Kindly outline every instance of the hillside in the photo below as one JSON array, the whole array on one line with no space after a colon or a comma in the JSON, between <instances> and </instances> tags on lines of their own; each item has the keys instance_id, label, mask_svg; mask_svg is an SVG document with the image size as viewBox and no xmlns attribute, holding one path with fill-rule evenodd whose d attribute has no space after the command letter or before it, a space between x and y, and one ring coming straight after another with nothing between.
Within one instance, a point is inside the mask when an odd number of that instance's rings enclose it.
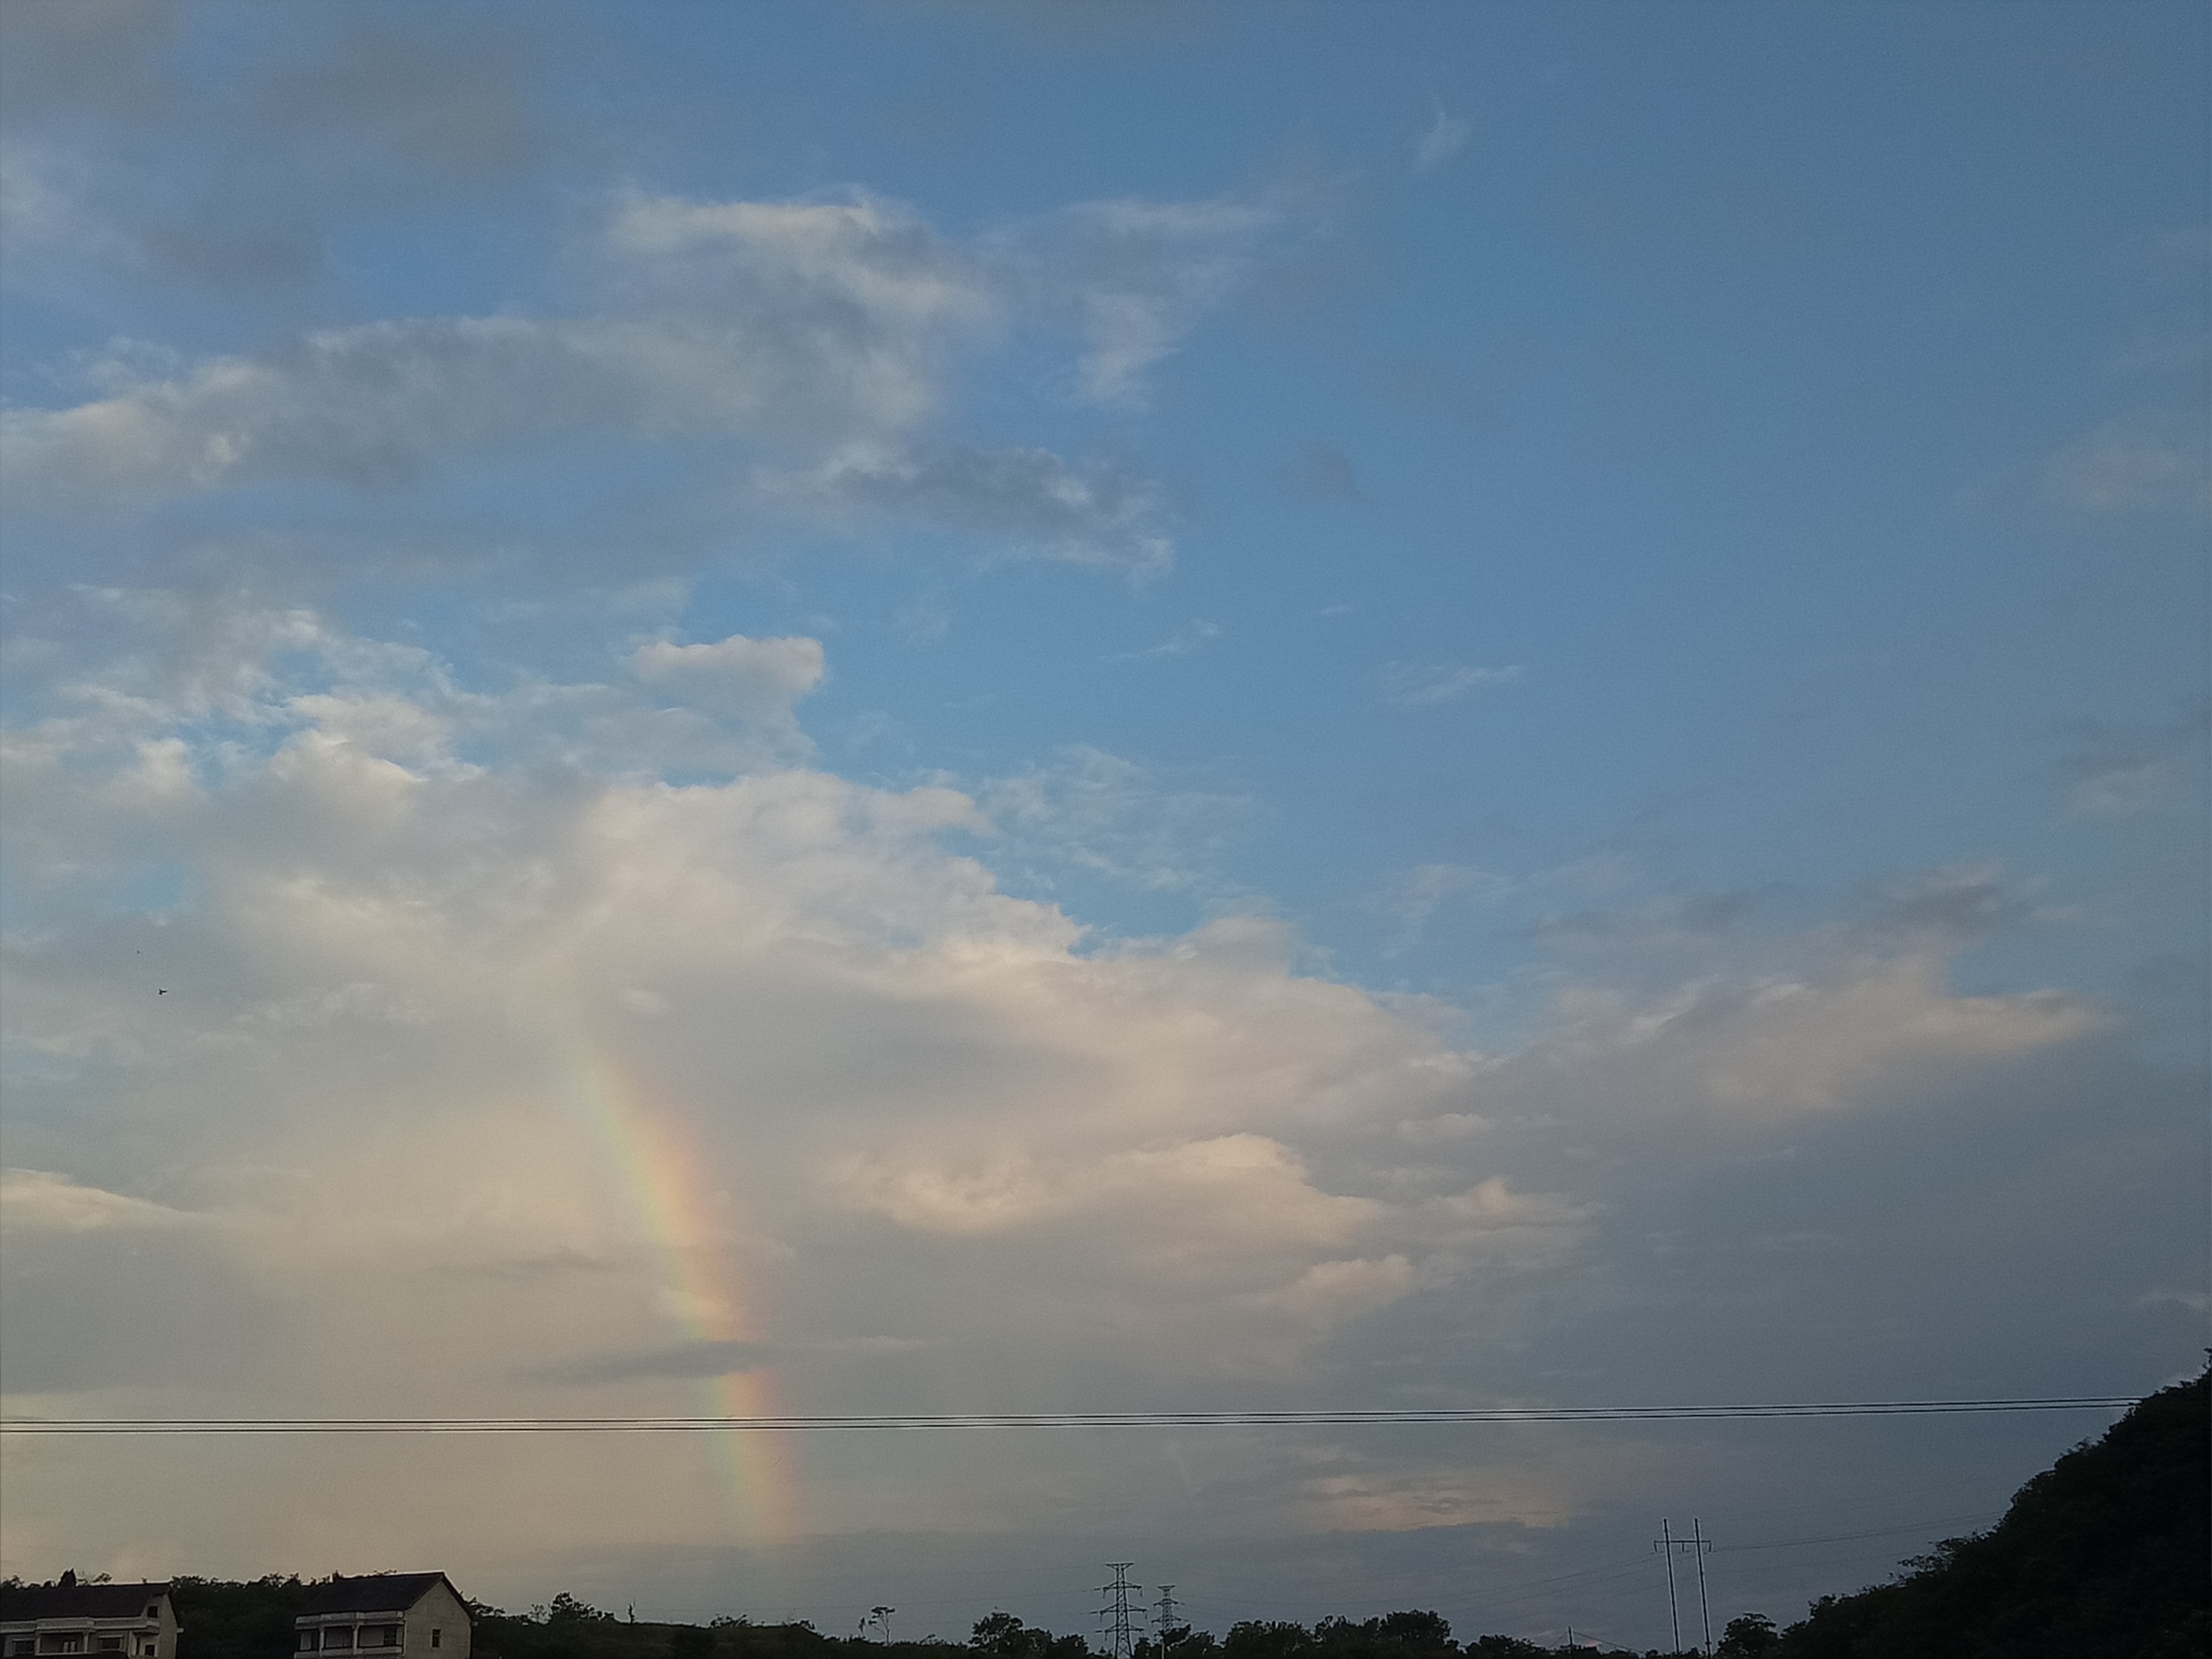
<instances>
[{"instance_id":1,"label":"hillside","mask_svg":"<svg viewBox=\"0 0 2212 1659\"><path fill-rule=\"evenodd\" d=\"M2208 1528L2208 1490L2212 1490L2212 1401L2207 1374L2144 1399L2098 1441L2075 1449L2021 1489L2002 1522L1984 1534L1945 1542L1895 1581L1850 1595L1822 1597L1806 1620L1783 1632L1775 1659L2195 1659L2212 1645L2212 1528Z\"/></svg>"}]
</instances>

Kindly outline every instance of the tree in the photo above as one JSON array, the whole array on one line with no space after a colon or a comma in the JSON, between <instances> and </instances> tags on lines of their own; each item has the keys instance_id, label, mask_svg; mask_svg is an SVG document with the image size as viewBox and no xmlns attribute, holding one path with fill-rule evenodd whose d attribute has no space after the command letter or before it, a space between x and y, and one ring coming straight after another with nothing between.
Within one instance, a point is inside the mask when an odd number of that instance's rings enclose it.
<instances>
[{"instance_id":1,"label":"tree","mask_svg":"<svg viewBox=\"0 0 2212 1659\"><path fill-rule=\"evenodd\" d=\"M1314 1652L1319 1644L1314 1633L1300 1625L1291 1621L1249 1620L1234 1624L1221 1645L1224 1659L1289 1659Z\"/></svg>"},{"instance_id":2,"label":"tree","mask_svg":"<svg viewBox=\"0 0 2212 1659\"><path fill-rule=\"evenodd\" d=\"M1766 1659L1779 1650L1782 1638L1772 1620L1765 1615L1754 1613L1740 1616L1729 1623L1715 1651L1715 1659Z\"/></svg>"}]
</instances>

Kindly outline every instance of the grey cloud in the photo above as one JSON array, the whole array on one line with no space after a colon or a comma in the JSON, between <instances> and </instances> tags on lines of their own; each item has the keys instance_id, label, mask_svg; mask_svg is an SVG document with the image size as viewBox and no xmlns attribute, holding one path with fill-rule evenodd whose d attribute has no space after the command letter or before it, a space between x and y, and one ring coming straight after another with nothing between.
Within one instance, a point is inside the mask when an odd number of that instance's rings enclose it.
<instances>
[{"instance_id":1,"label":"grey cloud","mask_svg":"<svg viewBox=\"0 0 2212 1659\"><path fill-rule=\"evenodd\" d=\"M357 174L364 160L390 161L457 180L477 181L505 177L537 157L544 140L531 97L528 33L438 19L433 12L416 12L404 31L357 12L349 14L326 55L270 69L252 98L254 117L297 156L302 143L325 152L329 165Z\"/></svg>"},{"instance_id":2,"label":"grey cloud","mask_svg":"<svg viewBox=\"0 0 2212 1659\"><path fill-rule=\"evenodd\" d=\"M0 8L0 118L15 128L57 112L93 112L140 120L167 112L170 103L157 60L174 40L179 9L168 0L66 0L61 3L20 3Z\"/></svg>"},{"instance_id":3,"label":"grey cloud","mask_svg":"<svg viewBox=\"0 0 2212 1659\"><path fill-rule=\"evenodd\" d=\"M303 285L321 275L325 232L344 213L448 197L506 180L547 152L550 131L534 100L532 32L433 8L410 8L404 29L346 9L288 8L296 31L271 31L240 71L222 81L185 69L184 25L200 15L133 0L60 0L4 8L8 50L0 53L0 107L15 146L46 149L44 211L34 217L13 203L14 264L51 289L82 268L232 290Z\"/></svg>"},{"instance_id":4,"label":"grey cloud","mask_svg":"<svg viewBox=\"0 0 2212 1659\"><path fill-rule=\"evenodd\" d=\"M623 1272L623 1263L566 1246L538 1254L457 1264L449 1269L452 1273L520 1281L533 1281L578 1274L596 1275Z\"/></svg>"},{"instance_id":5,"label":"grey cloud","mask_svg":"<svg viewBox=\"0 0 2212 1659\"><path fill-rule=\"evenodd\" d=\"M1340 450L1323 445L1308 445L1284 471L1285 480L1294 492L1314 498L1356 500L1362 495L1357 471L1351 459Z\"/></svg>"},{"instance_id":6,"label":"grey cloud","mask_svg":"<svg viewBox=\"0 0 2212 1659\"><path fill-rule=\"evenodd\" d=\"M605 1385L647 1379L704 1379L760 1370L776 1362L777 1351L772 1345L739 1340L696 1340L659 1348L609 1353L539 1369L530 1374L536 1380L583 1386Z\"/></svg>"},{"instance_id":7,"label":"grey cloud","mask_svg":"<svg viewBox=\"0 0 2212 1659\"><path fill-rule=\"evenodd\" d=\"M2066 785L2069 808L2083 817L2110 818L2130 817L2160 807L2176 794L2202 755L2206 732L2212 727L2212 711L2201 707L2180 711L2170 719L2148 721L2077 720L2062 728L2060 737L2066 746L2054 764L2057 778Z\"/></svg>"},{"instance_id":8,"label":"grey cloud","mask_svg":"<svg viewBox=\"0 0 2212 1659\"><path fill-rule=\"evenodd\" d=\"M1990 861L1975 861L1928 870L1887 883L1875 890L1872 908L1863 925L1875 933L1935 933L1966 941L2027 924L2036 918L2039 911L2015 886L2005 881L2000 866Z\"/></svg>"}]
</instances>

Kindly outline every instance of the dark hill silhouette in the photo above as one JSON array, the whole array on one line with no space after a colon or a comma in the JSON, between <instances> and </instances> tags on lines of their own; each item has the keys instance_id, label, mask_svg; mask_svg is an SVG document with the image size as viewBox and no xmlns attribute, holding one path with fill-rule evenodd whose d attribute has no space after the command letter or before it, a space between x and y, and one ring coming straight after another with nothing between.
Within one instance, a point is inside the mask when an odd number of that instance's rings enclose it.
<instances>
[{"instance_id":1,"label":"dark hill silhouette","mask_svg":"<svg viewBox=\"0 0 2212 1659\"><path fill-rule=\"evenodd\" d=\"M1850 1595L1822 1597L1773 1647L1774 1659L2197 1659L2212 1650L2212 1527L2208 1527L2208 1492L2212 1492L2212 1370L2148 1397L2096 1442L2075 1449L2021 1489L2002 1520L1984 1534L1943 1542L1895 1581Z\"/></svg>"}]
</instances>

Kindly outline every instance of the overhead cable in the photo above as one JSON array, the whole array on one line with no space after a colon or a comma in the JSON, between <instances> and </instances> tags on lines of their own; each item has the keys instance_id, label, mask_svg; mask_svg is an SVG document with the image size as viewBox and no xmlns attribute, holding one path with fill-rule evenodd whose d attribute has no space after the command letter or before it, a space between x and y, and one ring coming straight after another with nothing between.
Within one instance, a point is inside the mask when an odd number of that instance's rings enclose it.
<instances>
[{"instance_id":1,"label":"overhead cable","mask_svg":"<svg viewBox=\"0 0 2212 1659\"><path fill-rule=\"evenodd\" d=\"M781 1416L140 1418L70 1419L20 1416L0 1418L0 1432L28 1435L325 1435L720 1432L1084 1428L1381 1426L1530 1423L1653 1422L1872 1417L2124 1409L2136 1403L2133 1395L1658 1407L1423 1408L1369 1410L1091 1412Z\"/></svg>"}]
</instances>

